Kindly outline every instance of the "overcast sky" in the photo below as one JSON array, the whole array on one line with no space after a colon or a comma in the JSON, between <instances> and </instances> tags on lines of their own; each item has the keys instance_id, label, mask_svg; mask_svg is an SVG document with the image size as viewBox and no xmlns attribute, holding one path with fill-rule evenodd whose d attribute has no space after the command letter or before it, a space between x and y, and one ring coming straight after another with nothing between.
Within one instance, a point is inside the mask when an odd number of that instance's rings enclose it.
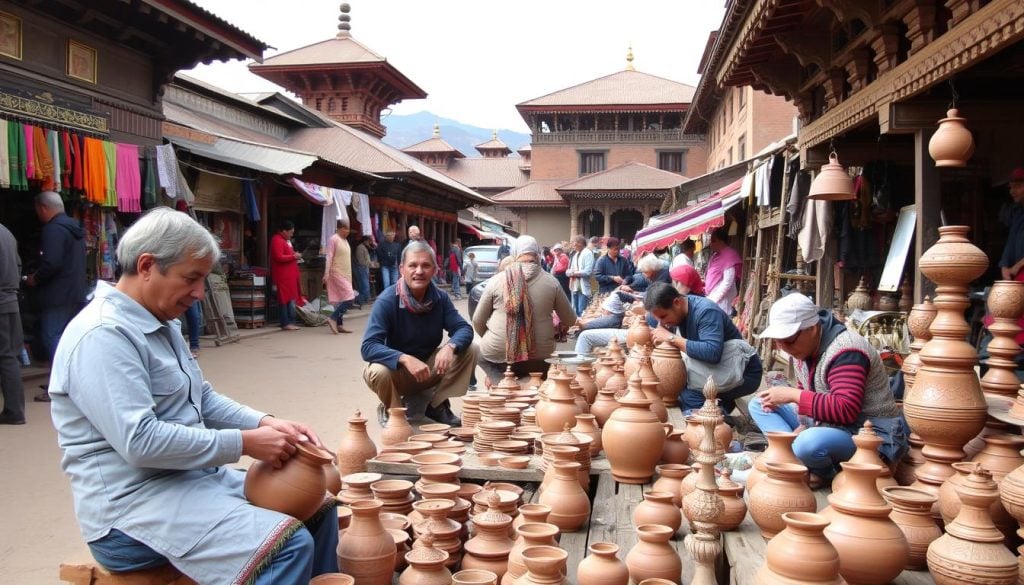
<instances>
[{"instance_id":1,"label":"overcast sky","mask_svg":"<svg viewBox=\"0 0 1024 585\"><path fill-rule=\"evenodd\" d=\"M476 126L528 131L514 104L625 69L627 48L632 43L636 70L693 85L700 79L696 72L709 32L719 27L726 0L439 0L351 0L352 37L384 57L429 94L426 100L408 100L394 107L392 112L404 115L424 110ZM265 57L330 38L336 34L340 2L324 0L194 0L200 5L273 47ZM199 67L187 73L237 94L280 89L247 71L244 63L235 61Z\"/></svg>"}]
</instances>

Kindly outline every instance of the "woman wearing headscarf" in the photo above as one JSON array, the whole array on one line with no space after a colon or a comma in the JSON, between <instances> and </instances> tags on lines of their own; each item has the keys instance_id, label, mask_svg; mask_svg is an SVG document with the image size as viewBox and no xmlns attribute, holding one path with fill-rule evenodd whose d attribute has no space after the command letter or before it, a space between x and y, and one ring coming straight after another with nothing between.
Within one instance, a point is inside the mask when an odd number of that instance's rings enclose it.
<instances>
[{"instance_id":1,"label":"woman wearing headscarf","mask_svg":"<svg viewBox=\"0 0 1024 585\"><path fill-rule=\"evenodd\" d=\"M702 296L706 295L705 285L696 269L692 265L686 264L680 264L670 269L670 273L673 286L682 294L692 294Z\"/></svg>"},{"instance_id":2,"label":"woman wearing headscarf","mask_svg":"<svg viewBox=\"0 0 1024 585\"><path fill-rule=\"evenodd\" d=\"M548 365L543 361L554 351L556 330L553 319L553 312L559 318L561 332L576 323L576 316L558 281L541 267L541 249L534 237L521 235L512 246L507 267L487 283L473 316L474 329L482 337L479 364L493 384L502 378L507 365L511 365L517 376L522 377L532 372L546 371Z\"/></svg>"}]
</instances>

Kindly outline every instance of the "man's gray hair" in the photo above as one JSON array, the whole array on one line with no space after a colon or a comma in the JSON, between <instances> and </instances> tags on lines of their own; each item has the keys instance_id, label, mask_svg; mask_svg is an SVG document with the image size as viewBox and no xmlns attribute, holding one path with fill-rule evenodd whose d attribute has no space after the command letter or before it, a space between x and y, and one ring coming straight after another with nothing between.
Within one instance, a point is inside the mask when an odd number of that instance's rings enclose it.
<instances>
[{"instance_id":1,"label":"man's gray hair","mask_svg":"<svg viewBox=\"0 0 1024 585\"><path fill-rule=\"evenodd\" d=\"M587 242L587 239L582 235L577 235L572 238L572 241L573 245L580 244L586 246Z\"/></svg>"},{"instance_id":2,"label":"man's gray hair","mask_svg":"<svg viewBox=\"0 0 1024 585\"><path fill-rule=\"evenodd\" d=\"M426 252L436 270L437 267L437 261L433 249L425 242L421 240L411 242L403 248L401 259L401 264L404 265L409 254L411 254Z\"/></svg>"},{"instance_id":3,"label":"man's gray hair","mask_svg":"<svg viewBox=\"0 0 1024 585\"><path fill-rule=\"evenodd\" d=\"M144 254L152 254L155 258L160 273L166 273L169 268L189 257L194 259L211 258L215 259L220 257L220 247L214 236L187 214L165 207L159 207L146 213L127 230L121 238L116 251L117 259L125 275L131 276L137 274L138 259Z\"/></svg>"},{"instance_id":4,"label":"man's gray hair","mask_svg":"<svg viewBox=\"0 0 1024 585\"><path fill-rule=\"evenodd\" d=\"M667 263L653 254L648 254L639 260L637 267L637 270L643 273L650 272L659 271L663 269L667 266Z\"/></svg>"},{"instance_id":5,"label":"man's gray hair","mask_svg":"<svg viewBox=\"0 0 1024 585\"><path fill-rule=\"evenodd\" d=\"M42 207L59 212L64 212L65 210L64 202L59 194L53 191L42 191L36 195L35 202Z\"/></svg>"}]
</instances>

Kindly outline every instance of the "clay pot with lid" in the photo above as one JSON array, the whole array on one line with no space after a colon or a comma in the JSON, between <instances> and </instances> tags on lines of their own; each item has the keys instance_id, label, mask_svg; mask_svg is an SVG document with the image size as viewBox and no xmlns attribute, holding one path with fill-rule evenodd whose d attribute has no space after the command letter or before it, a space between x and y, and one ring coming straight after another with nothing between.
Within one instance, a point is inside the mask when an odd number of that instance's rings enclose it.
<instances>
[{"instance_id":1,"label":"clay pot with lid","mask_svg":"<svg viewBox=\"0 0 1024 585\"><path fill-rule=\"evenodd\" d=\"M589 446L591 458L599 455L602 449L601 436L601 431L596 420L596 416L590 413L576 415L576 425L571 429L573 433L580 433L591 437L592 441Z\"/></svg>"},{"instance_id":2,"label":"clay pot with lid","mask_svg":"<svg viewBox=\"0 0 1024 585\"><path fill-rule=\"evenodd\" d=\"M664 449L665 435L664 428L650 408L650 401L645 399L619 400L620 407L613 412L602 430L602 442L606 456L610 464L613 477L618 481L625 483L646 483L653 475L655 466L660 459Z\"/></svg>"},{"instance_id":3,"label":"clay pot with lid","mask_svg":"<svg viewBox=\"0 0 1024 585\"><path fill-rule=\"evenodd\" d=\"M767 543L765 551L765 563L755 575L754 585L844 585L847 583L839 576L840 560L838 551L824 535L824 531L830 523L826 518L818 514L807 512L789 512L783 514L781 518L786 527Z\"/></svg>"},{"instance_id":4,"label":"clay pot with lid","mask_svg":"<svg viewBox=\"0 0 1024 585\"><path fill-rule=\"evenodd\" d=\"M655 467L659 477L652 486L652 491L658 491L671 493L673 498L673 504L678 507L682 505L681 483L692 471L689 465L674 463L667 463Z\"/></svg>"},{"instance_id":5,"label":"clay pot with lid","mask_svg":"<svg viewBox=\"0 0 1024 585\"><path fill-rule=\"evenodd\" d=\"M767 541L785 528L785 524L782 520L782 515L787 512L816 512L817 503L814 495L804 480L808 469L801 464L768 462L767 467L767 475L749 490L748 499L748 507L751 518L759 528L762 535Z\"/></svg>"},{"instance_id":6,"label":"clay pot with lid","mask_svg":"<svg viewBox=\"0 0 1024 585\"><path fill-rule=\"evenodd\" d=\"M569 384L571 378L561 373L554 375L553 386L549 393L547 401L538 402L536 409L536 423L546 432L560 432L566 424L575 425L575 416L583 413L576 401Z\"/></svg>"},{"instance_id":7,"label":"clay pot with lid","mask_svg":"<svg viewBox=\"0 0 1024 585\"><path fill-rule=\"evenodd\" d=\"M968 477L978 466L978 462L960 462L952 464L956 474L947 480L939 489L938 502L938 509L944 523L948 524L954 520L960 512L961 506L958 490L965 485ZM1011 543L1018 526L1016 522L1003 506L1001 500L997 498L990 506L988 513L991 520L1007 539L1007 543Z\"/></svg>"},{"instance_id":8,"label":"clay pot with lid","mask_svg":"<svg viewBox=\"0 0 1024 585\"><path fill-rule=\"evenodd\" d=\"M878 451L884 440L874 432L873 425L869 419L864 424L857 434L852 439L857 449L848 462L877 465L881 468L881 472L877 479L877 486L879 491L886 487L899 485L893 477L889 467L881 458ZM832 480L832 492L839 491L846 479L844 471L840 471Z\"/></svg>"},{"instance_id":9,"label":"clay pot with lid","mask_svg":"<svg viewBox=\"0 0 1024 585\"><path fill-rule=\"evenodd\" d=\"M929 140L928 149L930 155L935 162L935 167L965 167L973 154L975 148L972 134L965 125L966 119L960 116L959 110L954 107L946 111L946 117L938 120L938 128Z\"/></svg>"},{"instance_id":10,"label":"clay pot with lid","mask_svg":"<svg viewBox=\"0 0 1024 585\"><path fill-rule=\"evenodd\" d=\"M428 532L433 536L433 546L447 552L449 556L446 563L449 568L457 565L461 559L461 551L462 545L460 537L463 528L460 523L450 519L448 515L455 505L451 500L433 499L419 500L413 504L414 508L424 519L419 523L413 525L413 530L417 540L413 547L414 551L420 544L419 540Z\"/></svg>"},{"instance_id":11,"label":"clay pot with lid","mask_svg":"<svg viewBox=\"0 0 1024 585\"><path fill-rule=\"evenodd\" d=\"M507 572L508 556L515 542L509 538L510 528L513 518L499 510L500 497L495 490L490 490L488 498L488 510L482 514L478 514L473 517L475 536L465 543L462 569L475 569L491 571L499 578Z\"/></svg>"},{"instance_id":12,"label":"clay pot with lid","mask_svg":"<svg viewBox=\"0 0 1024 585\"><path fill-rule=\"evenodd\" d=\"M860 585L886 585L902 572L909 559L909 546L903 532L889 516L892 509L878 491L876 480L881 471L878 465L843 462L841 466L846 476L846 482L842 489L829 495L831 524L823 531L825 535L838 551L840 556L840 573L848 583Z\"/></svg>"},{"instance_id":13,"label":"clay pot with lid","mask_svg":"<svg viewBox=\"0 0 1024 585\"><path fill-rule=\"evenodd\" d=\"M589 498L580 485L578 475L579 463L573 462L554 462L554 474L553 478L540 496L538 502L550 506L551 510L548 517L548 522L555 525L563 532L571 532L579 529L587 520L590 514L590 503Z\"/></svg>"},{"instance_id":14,"label":"clay pot with lid","mask_svg":"<svg viewBox=\"0 0 1024 585\"><path fill-rule=\"evenodd\" d=\"M961 510L955 519L945 527L945 533L929 546L927 554L928 568L937 585L948 585L983 582L987 585L1012 585L1018 582L1018 560L1003 543L1004 536L992 522L988 512L993 501L999 498L996 484L986 470L978 468L969 475L963 485L957 487L957 493L962 503Z\"/></svg>"},{"instance_id":15,"label":"clay pot with lid","mask_svg":"<svg viewBox=\"0 0 1024 585\"><path fill-rule=\"evenodd\" d=\"M649 578L658 578L670 580L677 585L681 584L682 563L679 554L669 543L674 533L670 527L654 524L638 525L636 530L639 540L627 554L625 560L631 580L637 583Z\"/></svg>"},{"instance_id":16,"label":"clay pot with lid","mask_svg":"<svg viewBox=\"0 0 1024 585\"><path fill-rule=\"evenodd\" d=\"M731 469L725 468L717 482L719 495L723 502L723 511L717 520L717 524L720 530L729 531L737 529L746 517L747 513L747 506L743 497L744 487L731 479Z\"/></svg>"},{"instance_id":17,"label":"clay pot with lid","mask_svg":"<svg viewBox=\"0 0 1024 585\"><path fill-rule=\"evenodd\" d=\"M255 461L246 473L244 491L246 498L255 505L287 514L303 521L313 516L323 504L327 495L326 480L323 467L331 463L331 458L328 452L308 442L301 442L296 445L296 452L281 467L276 469L268 463L261 461Z\"/></svg>"},{"instance_id":18,"label":"clay pot with lid","mask_svg":"<svg viewBox=\"0 0 1024 585\"><path fill-rule=\"evenodd\" d=\"M659 381L658 391L661 396L663 403L667 406L677 406L679 396L686 383L687 375L685 364L680 351L668 342L663 342L656 345L651 353L651 362L653 370L657 376Z\"/></svg>"},{"instance_id":19,"label":"clay pot with lid","mask_svg":"<svg viewBox=\"0 0 1024 585\"><path fill-rule=\"evenodd\" d=\"M666 439L662 454L661 461L667 464L685 464L689 461L690 447L685 436L685 429L676 429L672 428L671 424L666 424Z\"/></svg>"},{"instance_id":20,"label":"clay pot with lid","mask_svg":"<svg viewBox=\"0 0 1024 585\"><path fill-rule=\"evenodd\" d=\"M624 561L618 558L620 547L616 544L608 542L596 542L587 546L590 554L580 562L577 568L577 581L579 585L628 585L630 576L628 569Z\"/></svg>"},{"instance_id":21,"label":"clay pot with lid","mask_svg":"<svg viewBox=\"0 0 1024 585\"><path fill-rule=\"evenodd\" d=\"M501 585L513 585L517 579L525 574L527 570L522 557L522 551L528 548L536 546L558 546L556 539L560 532L557 526L547 523L531 523L524 523L516 529L517 538L509 554L507 571L501 579Z\"/></svg>"},{"instance_id":22,"label":"clay pot with lid","mask_svg":"<svg viewBox=\"0 0 1024 585\"><path fill-rule=\"evenodd\" d=\"M388 408L389 418L387 423L381 432L381 443L385 446L389 446L408 441L410 437L414 434L413 429L406 417L407 408Z\"/></svg>"},{"instance_id":23,"label":"clay pot with lid","mask_svg":"<svg viewBox=\"0 0 1024 585\"><path fill-rule=\"evenodd\" d=\"M758 457L754 459L753 466L747 476L746 485L748 493L752 492L755 485L766 476L768 463L788 463L802 465L802 461L793 452L792 445L798 433L769 431L764 433L768 445L765 451Z\"/></svg>"},{"instance_id":24,"label":"clay pot with lid","mask_svg":"<svg viewBox=\"0 0 1024 585\"><path fill-rule=\"evenodd\" d=\"M935 495L920 489L900 486L890 487L882 489L883 495L893 508L889 518L900 528L907 540L909 549L907 563L904 569L919 570L927 568L926 554L929 544L943 534L932 517L931 509L937 499Z\"/></svg>"},{"instance_id":25,"label":"clay pot with lid","mask_svg":"<svg viewBox=\"0 0 1024 585\"><path fill-rule=\"evenodd\" d=\"M428 531L421 538L417 546L404 555L408 567L399 575L398 585L452 585L452 575L448 567L449 561L449 553L434 546L434 536Z\"/></svg>"},{"instance_id":26,"label":"clay pot with lid","mask_svg":"<svg viewBox=\"0 0 1024 585\"><path fill-rule=\"evenodd\" d=\"M517 585L569 585L568 579L564 578L568 554L565 550L550 546L533 546L523 550L521 554L523 562L527 568L527 572L514 583Z\"/></svg>"},{"instance_id":27,"label":"clay pot with lid","mask_svg":"<svg viewBox=\"0 0 1024 585\"><path fill-rule=\"evenodd\" d=\"M672 528L674 533L678 531L682 523L682 515L679 507L673 503L673 495L671 492L649 491L643 494L643 500L634 508L632 516L633 524L637 526L644 524L659 524Z\"/></svg>"},{"instance_id":28,"label":"clay pot with lid","mask_svg":"<svg viewBox=\"0 0 1024 585\"><path fill-rule=\"evenodd\" d=\"M859 280L858 284L847 300L846 307L851 311L858 309L865 311L870 310L872 302L871 296L867 287L863 275Z\"/></svg>"},{"instance_id":29,"label":"clay pot with lid","mask_svg":"<svg viewBox=\"0 0 1024 585\"><path fill-rule=\"evenodd\" d=\"M363 418L360 410L356 410L354 414L348 421L348 429L336 453L336 462L340 472L343 477L352 473L363 472L367 471L366 462L377 455L377 449L367 433L366 426L367 420Z\"/></svg>"},{"instance_id":30,"label":"clay pot with lid","mask_svg":"<svg viewBox=\"0 0 1024 585\"><path fill-rule=\"evenodd\" d=\"M394 540L381 523L379 515L382 505L378 500L365 500L351 503L352 520L343 537L339 539L337 551L339 566L342 572L352 576L361 585L390 585L396 560L397 549Z\"/></svg>"},{"instance_id":31,"label":"clay pot with lid","mask_svg":"<svg viewBox=\"0 0 1024 585\"><path fill-rule=\"evenodd\" d=\"M606 388L602 388L598 391L598 395L591 407L590 414L594 415L598 425L603 428L613 411L619 407L619 403L615 398L615 391Z\"/></svg>"}]
</instances>

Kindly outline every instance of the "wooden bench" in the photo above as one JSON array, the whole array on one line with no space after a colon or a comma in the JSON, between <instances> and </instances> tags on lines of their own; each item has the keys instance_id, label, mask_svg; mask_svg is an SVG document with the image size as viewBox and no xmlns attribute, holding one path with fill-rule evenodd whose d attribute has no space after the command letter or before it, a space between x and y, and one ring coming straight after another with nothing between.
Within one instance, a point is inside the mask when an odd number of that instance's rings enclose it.
<instances>
[{"instance_id":1,"label":"wooden bench","mask_svg":"<svg viewBox=\"0 0 1024 585\"><path fill-rule=\"evenodd\" d=\"M185 576L172 566L168 565L151 569L121 573L112 573L101 567L92 557L87 550L75 556L72 560L61 563L59 569L59 577L62 582L69 583L73 585L196 585L194 581Z\"/></svg>"}]
</instances>

